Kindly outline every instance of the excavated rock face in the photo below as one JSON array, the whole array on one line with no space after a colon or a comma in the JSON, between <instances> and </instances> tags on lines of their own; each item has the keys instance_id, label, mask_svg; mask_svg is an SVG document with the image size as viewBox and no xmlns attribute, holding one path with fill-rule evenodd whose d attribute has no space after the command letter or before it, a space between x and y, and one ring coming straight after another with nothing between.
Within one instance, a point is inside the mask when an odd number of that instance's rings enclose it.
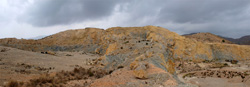
<instances>
[{"instance_id":1,"label":"excavated rock face","mask_svg":"<svg viewBox=\"0 0 250 87\"><path fill-rule=\"evenodd\" d=\"M165 71L170 73L175 79L174 83L182 83L174 76L176 75L175 68L175 60L178 59L197 61L209 60L216 59L232 59L239 60L250 59L250 47L230 44L226 44L216 43L217 44L199 42L195 40L186 38L168 30L160 27L150 26L143 27L116 27L105 30L93 28L89 28L80 30L71 30L58 33L54 35L49 36L39 40L28 40L6 39L1 39L0 44L25 50L40 51L84 51L98 54L103 56L95 61L96 64L103 66L107 70L112 70L116 69L120 66L129 67L133 72L135 77L141 79L145 79L150 78L150 76L147 71L148 71L148 65L152 64L153 65Z\"/></svg>"}]
</instances>

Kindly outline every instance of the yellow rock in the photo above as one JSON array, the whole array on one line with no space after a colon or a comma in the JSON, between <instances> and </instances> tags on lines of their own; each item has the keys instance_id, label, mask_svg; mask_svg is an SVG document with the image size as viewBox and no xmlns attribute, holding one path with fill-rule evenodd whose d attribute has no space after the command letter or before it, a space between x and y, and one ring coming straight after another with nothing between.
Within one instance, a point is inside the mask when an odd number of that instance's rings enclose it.
<instances>
[{"instance_id":1,"label":"yellow rock","mask_svg":"<svg viewBox=\"0 0 250 87\"><path fill-rule=\"evenodd\" d=\"M119 45L116 43L112 43L114 44L110 44L107 49L105 54L107 55L111 53L117 49L119 48L117 46Z\"/></svg>"},{"instance_id":2,"label":"yellow rock","mask_svg":"<svg viewBox=\"0 0 250 87\"><path fill-rule=\"evenodd\" d=\"M146 58L149 58L153 56L154 52L146 52Z\"/></svg>"},{"instance_id":3,"label":"yellow rock","mask_svg":"<svg viewBox=\"0 0 250 87\"><path fill-rule=\"evenodd\" d=\"M54 55L57 53L51 51L47 51L47 54Z\"/></svg>"},{"instance_id":4,"label":"yellow rock","mask_svg":"<svg viewBox=\"0 0 250 87\"><path fill-rule=\"evenodd\" d=\"M100 54L100 52L101 48L96 48L95 51L96 54Z\"/></svg>"},{"instance_id":5,"label":"yellow rock","mask_svg":"<svg viewBox=\"0 0 250 87\"><path fill-rule=\"evenodd\" d=\"M175 64L172 60L168 60L167 64L167 68L168 72L171 72L169 73L174 74L175 70Z\"/></svg>"},{"instance_id":6,"label":"yellow rock","mask_svg":"<svg viewBox=\"0 0 250 87\"><path fill-rule=\"evenodd\" d=\"M138 66L138 61L133 61L130 65L130 69L133 70L137 68Z\"/></svg>"},{"instance_id":7,"label":"yellow rock","mask_svg":"<svg viewBox=\"0 0 250 87\"><path fill-rule=\"evenodd\" d=\"M147 74L146 70L141 69L139 70L134 70L133 73L136 78L142 79L146 79L148 77Z\"/></svg>"}]
</instances>

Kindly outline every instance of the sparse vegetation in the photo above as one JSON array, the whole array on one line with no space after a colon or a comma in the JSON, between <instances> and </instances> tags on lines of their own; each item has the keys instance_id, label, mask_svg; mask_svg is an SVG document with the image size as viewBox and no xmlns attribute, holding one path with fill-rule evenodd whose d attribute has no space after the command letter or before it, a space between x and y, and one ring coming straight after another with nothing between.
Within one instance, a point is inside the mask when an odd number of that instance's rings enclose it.
<instances>
[{"instance_id":1,"label":"sparse vegetation","mask_svg":"<svg viewBox=\"0 0 250 87\"><path fill-rule=\"evenodd\" d=\"M6 87L19 87L19 83L16 81L12 81L14 80L10 81L9 81Z\"/></svg>"},{"instance_id":2,"label":"sparse vegetation","mask_svg":"<svg viewBox=\"0 0 250 87\"><path fill-rule=\"evenodd\" d=\"M203 63L209 63L213 61L208 60L204 60Z\"/></svg>"},{"instance_id":3,"label":"sparse vegetation","mask_svg":"<svg viewBox=\"0 0 250 87\"><path fill-rule=\"evenodd\" d=\"M183 78L190 77L192 77L196 74L194 73L189 73L184 75L183 74Z\"/></svg>"},{"instance_id":4,"label":"sparse vegetation","mask_svg":"<svg viewBox=\"0 0 250 87\"><path fill-rule=\"evenodd\" d=\"M89 29L81 30L72 30L72 32L60 33L53 35L54 39L46 38L42 40L37 40L33 42L28 42L24 40L13 41L9 40L3 42L11 42L10 46L18 44L15 48L19 48L25 50L32 50L36 51L31 53L29 52L20 50L16 51L12 48L8 48L12 50L6 52L0 53L7 56L3 57L3 61L7 67L0 70L8 70L11 72L7 78L7 79L12 76L18 76L17 81L10 82L10 87L22 86L25 87L53 87L73 85L77 86L80 85L86 87L85 83L93 85L95 82L99 85L120 86L139 86L144 86L147 84L151 84L146 86L154 86L159 84L161 85L166 83L166 87L169 84L178 86L180 81L176 77L178 75L184 74L183 78L198 76L212 77L217 74L222 78L235 77L229 75L236 75L238 72L234 74L228 74L229 72L225 71L226 75L222 70L231 68L238 67L242 67L242 63L238 64L236 63L239 62L230 60L231 63L218 63L227 58L234 59L242 59L240 57L246 57L243 59L248 59L250 55L247 55L249 49L242 46L237 46L224 44L220 44L223 42L228 43L228 40L216 39L216 44L211 43L205 44L191 39L185 38L167 30L153 27L146 27L138 29L136 28L131 29L123 28L116 28L105 30L94 29L94 30ZM6 61L12 61L22 63L18 66L12 66L8 67ZM107 71L95 68L82 68L79 66L90 67L101 67ZM22 58L16 58L8 55L13 55L13 53L18 53L17 57L24 55ZM208 41L212 41L215 39L213 38L202 39L202 37L197 39ZM60 70L68 70L73 69L72 71L65 71L57 72ZM220 70L223 72L216 72L210 70ZM133 81L133 84L128 85L129 81ZM226 67L232 64L237 64L231 67ZM242 76L242 78L246 78L247 73ZM42 73L48 73L39 76L37 75ZM53 67L57 67L52 71L50 71ZM47 54L57 55L56 56L46 55ZM132 64L133 59L136 63ZM27 62L27 65L21 62ZM23 80L27 82L18 82ZM20 76L20 74L25 75L27 76ZM51 54L48 50L52 50ZM128 66L133 64L133 67ZM34 53L36 52L42 52L40 53ZM53 73L49 73L47 72L55 72ZM228 77L222 76L227 75Z\"/></svg>"},{"instance_id":5,"label":"sparse vegetation","mask_svg":"<svg viewBox=\"0 0 250 87\"><path fill-rule=\"evenodd\" d=\"M8 49L4 48L0 50L0 52L6 52L7 50Z\"/></svg>"},{"instance_id":6,"label":"sparse vegetation","mask_svg":"<svg viewBox=\"0 0 250 87\"><path fill-rule=\"evenodd\" d=\"M232 64L237 64L239 62L236 60L228 60L228 59L224 61L229 62Z\"/></svg>"},{"instance_id":7,"label":"sparse vegetation","mask_svg":"<svg viewBox=\"0 0 250 87\"><path fill-rule=\"evenodd\" d=\"M239 62L236 60L232 60L231 63L233 64L237 64Z\"/></svg>"},{"instance_id":8,"label":"sparse vegetation","mask_svg":"<svg viewBox=\"0 0 250 87\"><path fill-rule=\"evenodd\" d=\"M28 82L24 82L10 81L7 87L17 87L21 86L30 87L35 87L39 86L46 87L50 86L51 87L60 87L67 83L69 81L73 80L90 79L95 79L100 78L104 76L110 74L105 71L101 69L95 69L91 68L87 69L80 67L81 68L76 68L72 71L63 71L59 72L54 75L46 74L41 75L39 78L29 80Z\"/></svg>"},{"instance_id":9,"label":"sparse vegetation","mask_svg":"<svg viewBox=\"0 0 250 87\"><path fill-rule=\"evenodd\" d=\"M68 56L72 56L74 55L68 54L65 55Z\"/></svg>"},{"instance_id":10,"label":"sparse vegetation","mask_svg":"<svg viewBox=\"0 0 250 87\"><path fill-rule=\"evenodd\" d=\"M124 44L130 43L129 42L129 41L125 41Z\"/></svg>"},{"instance_id":11,"label":"sparse vegetation","mask_svg":"<svg viewBox=\"0 0 250 87\"><path fill-rule=\"evenodd\" d=\"M201 62L206 63L210 63L220 61L220 59L216 58L215 59L209 60L204 60Z\"/></svg>"},{"instance_id":12,"label":"sparse vegetation","mask_svg":"<svg viewBox=\"0 0 250 87\"><path fill-rule=\"evenodd\" d=\"M50 51L44 51L46 52L42 51L41 54L46 54L55 55L57 53Z\"/></svg>"},{"instance_id":13,"label":"sparse vegetation","mask_svg":"<svg viewBox=\"0 0 250 87\"><path fill-rule=\"evenodd\" d=\"M118 66L118 69L123 68L125 67L123 66Z\"/></svg>"},{"instance_id":14,"label":"sparse vegetation","mask_svg":"<svg viewBox=\"0 0 250 87\"><path fill-rule=\"evenodd\" d=\"M226 67L230 66L226 63L214 63L209 67L214 68L220 68Z\"/></svg>"},{"instance_id":15,"label":"sparse vegetation","mask_svg":"<svg viewBox=\"0 0 250 87\"><path fill-rule=\"evenodd\" d=\"M222 42L224 43L225 41L223 38Z\"/></svg>"}]
</instances>

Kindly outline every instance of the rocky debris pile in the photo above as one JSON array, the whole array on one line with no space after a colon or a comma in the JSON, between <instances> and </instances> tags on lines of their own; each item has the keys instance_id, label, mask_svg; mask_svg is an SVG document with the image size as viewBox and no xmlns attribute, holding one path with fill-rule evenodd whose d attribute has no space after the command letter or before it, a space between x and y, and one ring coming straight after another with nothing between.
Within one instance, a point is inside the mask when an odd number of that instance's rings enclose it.
<instances>
[{"instance_id":1,"label":"rocky debris pile","mask_svg":"<svg viewBox=\"0 0 250 87\"><path fill-rule=\"evenodd\" d=\"M43 67L32 65L27 64L23 63L18 63L14 66L18 67L12 71L14 71L21 74L29 74L34 73L32 74L36 73L40 74L45 73L47 73L51 70L55 69L55 67L47 67L49 68Z\"/></svg>"}]
</instances>

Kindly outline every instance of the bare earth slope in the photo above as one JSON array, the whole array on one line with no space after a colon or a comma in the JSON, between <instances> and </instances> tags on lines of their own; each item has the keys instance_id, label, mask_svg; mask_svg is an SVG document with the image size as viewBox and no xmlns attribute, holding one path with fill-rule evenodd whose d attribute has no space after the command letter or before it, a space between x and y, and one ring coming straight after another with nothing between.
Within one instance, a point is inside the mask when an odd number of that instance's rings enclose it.
<instances>
[{"instance_id":1,"label":"bare earth slope","mask_svg":"<svg viewBox=\"0 0 250 87\"><path fill-rule=\"evenodd\" d=\"M95 59L99 57L96 55L87 54L83 54L80 52L57 52L57 54L53 55L37 53L38 52L33 52L21 50L14 48L0 46L0 51L1 49L0 56L0 87L6 81L14 80L23 81L43 73L52 72L57 72L63 70L72 70L76 67L88 67L90 66L86 65L86 60ZM67 55L73 55L71 56L65 56Z\"/></svg>"},{"instance_id":2,"label":"bare earth slope","mask_svg":"<svg viewBox=\"0 0 250 87\"><path fill-rule=\"evenodd\" d=\"M244 45L250 45L250 35L246 35L248 36L244 36L240 38L235 39L233 38L224 37L224 38L237 44Z\"/></svg>"},{"instance_id":3,"label":"bare earth slope","mask_svg":"<svg viewBox=\"0 0 250 87\"><path fill-rule=\"evenodd\" d=\"M209 33L194 33L196 34L182 35L184 36L191 39L194 39L201 42L212 43L225 43L232 44L232 42L228 40L213 34Z\"/></svg>"},{"instance_id":4,"label":"bare earth slope","mask_svg":"<svg viewBox=\"0 0 250 87\"><path fill-rule=\"evenodd\" d=\"M106 30L93 28L90 28L78 30L71 30L58 33L54 35L49 36L39 40L29 40L7 39L0 39L0 45L7 46L30 51L34 51L38 52L43 51L83 51L95 54L102 55L97 59L93 61L95 66L101 67L105 70L109 71L111 70L116 72L113 73L118 73L120 67L124 67L124 71L119 74L125 75L130 72L132 77L127 77L127 81L115 82L112 80L97 80L93 82L90 86L101 86L96 83L113 83L111 84L103 84L103 86L150 86L156 85L163 86L177 86L188 85L183 82L177 75L176 65L177 61L183 60L187 61L200 62L207 60L246 60L250 59L250 47L231 44L219 43L204 43L191 39L181 36L164 28L152 26L147 26L143 27L116 27L110 28ZM115 78L120 77L112 75L111 73L110 78ZM163 71L159 73L155 73L154 70ZM147 79L146 82L137 79ZM158 74L159 75L166 78L158 78ZM102 78L108 78L107 76ZM135 78L137 78L135 82Z\"/></svg>"}]
</instances>

